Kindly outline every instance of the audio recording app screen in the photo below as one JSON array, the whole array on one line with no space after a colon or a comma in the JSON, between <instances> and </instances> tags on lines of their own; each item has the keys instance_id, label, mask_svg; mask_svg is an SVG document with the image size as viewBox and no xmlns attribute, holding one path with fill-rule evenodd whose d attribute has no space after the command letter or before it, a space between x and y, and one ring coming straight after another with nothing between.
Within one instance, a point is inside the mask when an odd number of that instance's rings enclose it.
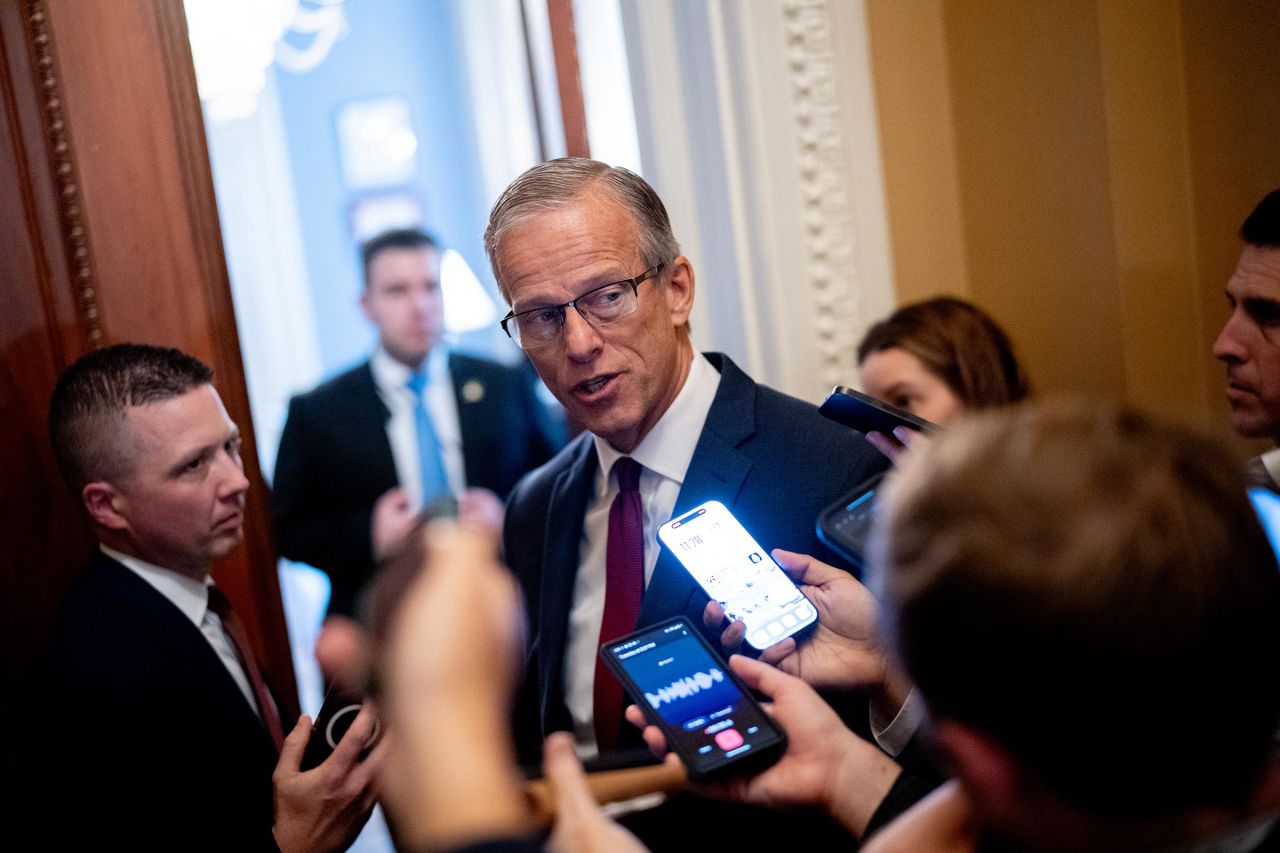
<instances>
[{"instance_id":1,"label":"audio recording app screen","mask_svg":"<svg viewBox=\"0 0 1280 853\"><path fill-rule=\"evenodd\" d=\"M730 619L743 619L746 626L746 639L754 648L764 649L812 624L818 616L812 605L767 553L721 503L712 500L663 526L659 532L661 539L695 578L708 596L720 602Z\"/></svg>"},{"instance_id":2,"label":"audio recording app screen","mask_svg":"<svg viewBox=\"0 0 1280 853\"><path fill-rule=\"evenodd\" d=\"M695 771L704 773L739 756L773 743L778 739L778 733L756 703L742 693L721 662L711 655L699 637L692 633L687 623L682 621L658 626L650 631L609 647L609 651L625 671L633 685L632 696L665 720L669 744L689 762Z\"/></svg>"}]
</instances>

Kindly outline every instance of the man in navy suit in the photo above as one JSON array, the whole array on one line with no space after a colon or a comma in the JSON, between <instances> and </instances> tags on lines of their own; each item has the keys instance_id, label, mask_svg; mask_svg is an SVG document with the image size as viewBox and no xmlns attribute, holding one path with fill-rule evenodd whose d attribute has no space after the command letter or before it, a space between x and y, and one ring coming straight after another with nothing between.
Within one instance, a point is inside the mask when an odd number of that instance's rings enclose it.
<instances>
[{"instance_id":1,"label":"man in navy suit","mask_svg":"<svg viewBox=\"0 0 1280 853\"><path fill-rule=\"evenodd\" d=\"M1237 266L1225 289L1231 313L1214 344L1213 354L1226 365L1227 383L1226 393L1233 427L1240 436L1265 439L1276 446L1249 461L1248 471L1251 484L1280 492L1280 337L1276 334L1280 325L1280 188L1267 194L1243 222L1239 234L1245 244Z\"/></svg>"},{"instance_id":2,"label":"man in navy suit","mask_svg":"<svg viewBox=\"0 0 1280 853\"><path fill-rule=\"evenodd\" d=\"M363 312L378 331L379 344L370 360L293 399L281 440L273 483L273 502L281 554L324 570L333 584L329 613L352 614L358 593L371 576L377 556L407 531L418 511L438 498L463 494L467 488L484 488L504 498L521 475L549 459L561 444L524 371L446 351L440 342L443 331L443 305L440 287L441 251L429 234L403 228L378 235L363 246L365 286L360 302Z\"/></svg>"},{"instance_id":3,"label":"man in navy suit","mask_svg":"<svg viewBox=\"0 0 1280 853\"><path fill-rule=\"evenodd\" d=\"M824 507L884 467L884 459L858 434L821 417L815 407L754 383L723 354L699 354L691 344L687 323L694 301L694 268L678 247L662 202L647 182L630 172L590 160L569 158L537 165L515 180L495 204L486 233L486 247L501 291L513 309L502 325L527 354L549 389L586 431L547 465L525 478L510 496L504 535L506 560L523 584L530 628L530 657L519 701L517 739L523 761L532 759L545 733L572 729L583 752L608 751L629 733L617 725L622 711L608 690L621 690L597 663L599 643L681 612L700 622L706 598L671 554L659 550L656 529L674 515L713 498L725 504L764 546L791 549L843 564L815 538L815 519ZM638 578L616 569L615 501L633 500L637 490L643 552L633 557Z\"/></svg>"},{"instance_id":4,"label":"man in navy suit","mask_svg":"<svg viewBox=\"0 0 1280 853\"><path fill-rule=\"evenodd\" d=\"M362 716L326 762L305 773L299 767L311 726L303 716L285 739L277 710L233 612L210 578L211 564L240 543L247 481L241 468L239 431L224 409L206 365L177 350L127 344L95 351L67 369L55 390L49 417L52 444L64 477L83 502L100 546L60 610L33 706L38 709L32 764L40 781L30 787L41 800L30 825L51 849L122 847L133 850L341 850L351 843L372 809L378 752L362 763L359 757L372 730L372 716Z\"/></svg>"}]
</instances>

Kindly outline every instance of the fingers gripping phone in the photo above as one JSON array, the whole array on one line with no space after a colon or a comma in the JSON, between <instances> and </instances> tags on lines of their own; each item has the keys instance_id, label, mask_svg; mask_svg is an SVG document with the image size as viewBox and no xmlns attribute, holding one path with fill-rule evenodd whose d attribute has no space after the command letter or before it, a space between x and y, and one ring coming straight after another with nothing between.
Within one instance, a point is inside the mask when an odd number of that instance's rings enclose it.
<instances>
[{"instance_id":1,"label":"fingers gripping phone","mask_svg":"<svg viewBox=\"0 0 1280 853\"><path fill-rule=\"evenodd\" d=\"M604 661L649 720L663 731L668 747L680 757L694 780L759 768L775 762L785 749L786 736L688 620L682 615L601 646Z\"/></svg>"},{"instance_id":2,"label":"fingers gripping phone","mask_svg":"<svg viewBox=\"0 0 1280 853\"><path fill-rule=\"evenodd\" d=\"M317 767L331 755L350 727L363 706L363 699L354 697L332 686L328 692L317 715L300 763L300 769L306 771ZM366 756L382 735L379 721L375 719L373 734L361 751L361 761Z\"/></svg>"},{"instance_id":3,"label":"fingers gripping phone","mask_svg":"<svg viewBox=\"0 0 1280 853\"><path fill-rule=\"evenodd\" d=\"M720 501L709 501L659 527L658 537L696 580L708 597L719 602L730 619L742 619L746 626L745 640L759 651L816 624L817 609Z\"/></svg>"}]
</instances>

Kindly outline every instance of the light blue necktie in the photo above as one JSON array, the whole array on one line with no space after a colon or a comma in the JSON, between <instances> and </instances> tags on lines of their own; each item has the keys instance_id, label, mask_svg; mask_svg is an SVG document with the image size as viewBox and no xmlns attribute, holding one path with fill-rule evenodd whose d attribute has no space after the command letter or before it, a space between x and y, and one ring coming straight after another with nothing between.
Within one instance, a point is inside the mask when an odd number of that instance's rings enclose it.
<instances>
[{"instance_id":1,"label":"light blue necktie","mask_svg":"<svg viewBox=\"0 0 1280 853\"><path fill-rule=\"evenodd\" d=\"M422 493L422 506L426 507L434 500L449 493L449 484L440 450L440 445L427 410L423 396L427 381L425 374L413 372L406 383L414 399L414 419L418 450L418 458L421 475Z\"/></svg>"}]
</instances>

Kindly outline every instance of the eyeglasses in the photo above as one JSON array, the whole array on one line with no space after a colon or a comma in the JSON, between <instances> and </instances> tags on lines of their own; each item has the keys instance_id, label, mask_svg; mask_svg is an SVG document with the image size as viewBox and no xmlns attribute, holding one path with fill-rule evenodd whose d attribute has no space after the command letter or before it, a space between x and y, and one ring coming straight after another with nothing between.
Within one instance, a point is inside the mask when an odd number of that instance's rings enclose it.
<instances>
[{"instance_id":1,"label":"eyeglasses","mask_svg":"<svg viewBox=\"0 0 1280 853\"><path fill-rule=\"evenodd\" d=\"M635 312L638 304L638 286L645 281L657 277L666 265L660 263L634 278L605 284L587 291L574 299L559 305L540 307L517 313L513 311L501 320L502 329L518 346L527 351L552 342L560 336L566 320L567 309L573 307L588 322L597 327L615 322Z\"/></svg>"}]
</instances>

